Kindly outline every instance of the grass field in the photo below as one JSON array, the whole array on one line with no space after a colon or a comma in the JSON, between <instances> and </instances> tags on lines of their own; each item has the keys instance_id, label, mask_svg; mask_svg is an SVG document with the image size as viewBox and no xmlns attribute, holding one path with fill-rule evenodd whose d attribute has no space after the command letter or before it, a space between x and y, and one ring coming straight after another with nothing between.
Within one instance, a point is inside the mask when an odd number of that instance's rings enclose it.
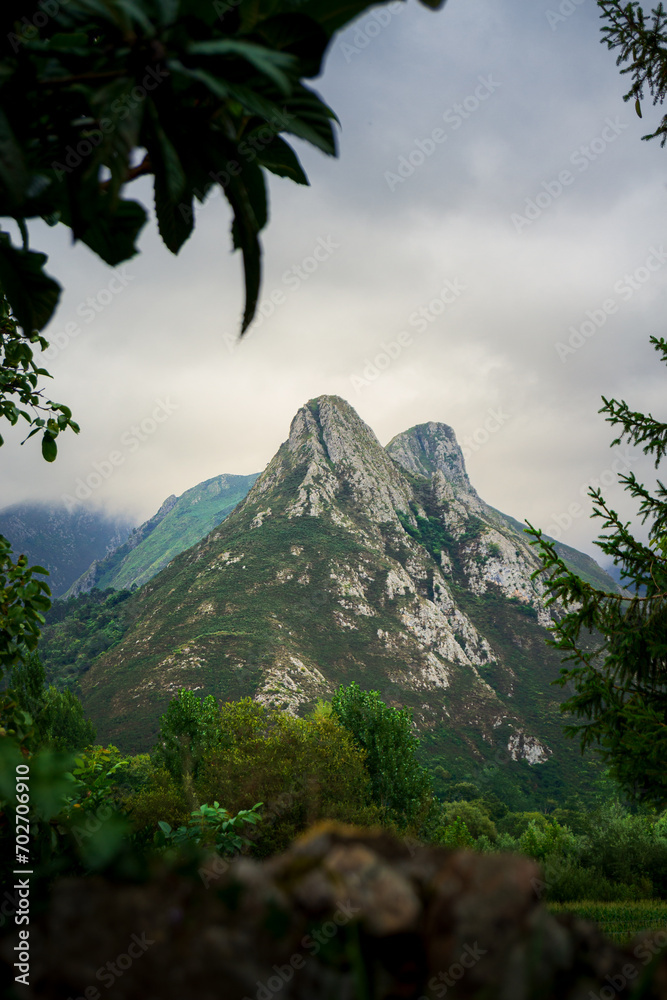
<instances>
[{"instance_id":1,"label":"grass field","mask_svg":"<svg viewBox=\"0 0 667 1000\"><path fill-rule=\"evenodd\" d=\"M626 943L642 931L658 932L663 931L667 937L667 901L657 900L643 900L634 902L607 902L585 901L566 903L547 903L549 911L555 914L566 913L573 913L582 918L596 922L607 936L617 943Z\"/></svg>"}]
</instances>

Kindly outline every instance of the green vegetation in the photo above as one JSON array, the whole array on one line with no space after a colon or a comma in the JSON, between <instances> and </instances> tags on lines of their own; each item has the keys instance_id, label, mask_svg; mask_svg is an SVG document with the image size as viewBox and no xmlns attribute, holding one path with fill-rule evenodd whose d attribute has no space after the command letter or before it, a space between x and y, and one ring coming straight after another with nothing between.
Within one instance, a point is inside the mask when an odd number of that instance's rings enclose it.
<instances>
[{"instance_id":1,"label":"green vegetation","mask_svg":"<svg viewBox=\"0 0 667 1000\"><path fill-rule=\"evenodd\" d=\"M158 230L167 249L176 254L194 230L195 201L202 202L218 186L233 213L232 244L243 255L246 301L242 330L247 328L255 313L261 282L260 233L268 221L266 170L300 184L309 183L296 154L280 133L296 136L329 155L335 155L334 113L304 81L318 75L333 34L368 8L367 0L332 7L310 0L285 4L277 18L274 4L233 4L222 17L213 5L186 0L177 5L138 0L129 5L119 0L92 5L75 1L55 8L39 27L23 24L13 3L1 9L2 87L13 99L3 101L6 140L1 173L0 215L16 221L23 237L23 248L14 247L7 232L0 243L0 280L17 318L27 335L47 324L58 302L60 286L44 272L45 255L28 249L26 219L38 218L64 225L106 263L114 266L132 257L148 214L139 202L124 197L127 184L140 177L152 177ZM439 6L437 0L424 0L427 6Z\"/></svg>"},{"instance_id":2,"label":"green vegetation","mask_svg":"<svg viewBox=\"0 0 667 1000\"><path fill-rule=\"evenodd\" d=\"M621 69L622 74L631 74L632 82L630 89L624 96L624 101L633 101L638 115L642 118L641 105L646 90L651 95L654 105L662 105L667 94L667 51L665 47L665 33L667 26L667 14L661 2L647 16L638 0L597 0L604 23L601 40L611 51L618 50L617 65L627 64ZM660 135L663 148L667 140L667 114L663 116L655 131L641 137L647 141Z\"/></svg>"},{"instance_id":3,"label":"green vegetation","mask_svg":"<svg viewBox=\"0 0 667 1000\"><path fill-rule=\"evenodd\" d=\"M351 733L355 744L365 753L365 765L370 776L372 801L400 824L416 820L431 795L431 783L427 772L416 759L418 741L413 732L412 719L408 711L389 707L383 703L377 691L364 691L354 682L346 688L341 687L331 701L331 716Z\"/></svg>"},{"instance_id":4,"label":"green vegetation","mask_svg":"<svg viewBox=\"0 0 667 1000\"><path fill-rule=\"evenodd\" d=\"M586 810L577 802L549 811L511 811L496 793L474 783L449 781L441 767L434 777L441 794L436 798L429 790L431 778L419 765L408 713L386 706L377 695L353 684L338 691L331 704L321 701L305 720L246 699L221 703L181 690L162 717L159 737L151 755L124 756L115 746L91 746L75 755L57 753L46 744L30 751L30 824L39 877L102 871L137 877L157 854L172 864L202 865L212 849L228 860L242 852L262 858L284 850L295 836L318 819L335 819L363 826L380 826L424 843L483 852L510 851L534 858L543 868L535 889L555 912L571 911L595 920L619 941L639 930L663 928L667 902L667 813L648 808L634 811L617 801ZM21 756L16 740L0 741L0 807L10 822L0 826L3 855L9 860L15 789L11 779ZM38 689L39 673L23 674L23 690Z\"/></svg>"},{"instance_id":5,"label":"green vegetation","mask_svg":"<svg viewBox=\"0 0 667 1000\"><path fill-rule=\"evenodd\" d=\"M549 911L555 914L573 914L582 919L597 923L605 935L618 944L627 944L637 935L644 932L664 932L667 925L667 902L644 900L639 901L619 903L592 901L584 901L576 903L547 903ZM637 957L646 959L653 954L652 950L644 947L643 951L637 952Z\"/></svg>"},{"instance_id":6,"label":"green vegetation","mask_svg":"<svg viewBox=\"0 0 667 1000\"><path fill-rule=\"evenodd\" d=\"M569 610L554 625L552 645L561 653L564 665L557 683L573 686L574 692L560 708L585 722L566 726L565 732L579 738L582 749L595 744L621 787L635 800L667 807L667 641L665 629L667 609L667 490L660 480L653 494L630 473L618 477L638 505L642 521L650 524L646 545L635 538L616 512L610 508L599 490L589 490L594 506L593 515L602 519L605 532L596 543L621 568L621 578L628 590L627 596L598 589L571 572L542 532L528 525L543 564L542 573L547 573L546 585L551 604L558 601ZM626 402L604 399L600 412L607 414L606 421L622 428L612 447L625 439L655 457L656 468L667 451L667 425L648 415L630 410ZM667 363L667 340L650 338L663 363Z\"/></svg>"},{"instance_id":7,"label":"green vegetation","mask_svg":"<svg viewBox=\"0 0 667 1000\"><path fill-rule=\"evenodd\" d=\"M246 495L257 478L256 474L244 476L221 475L199 484L175 499L165 514L161 511L134 531L127 542L96 564L94 571L94 586L98 589L129 590L144 584L180 553L198 542L223 521Z\"/></svg>"},{"instance_id":8,"label":"green vegetation","mask_svg":"<svg viewBox=\"0 0 667 1000\"><path fill-rule=\"evenodd\" d=\"M49 681L58 687L69 687L76 689L79 679L90 667L95 658L118 643L130 626L132 620L126 601L131 592L109 589L105 591L93 590L73 598L54 601L46 613L39 644L39 654Z\"/></svg>"},{"instance_id":9,"label":"green vegetation","mask_svg":"<svg viewBox=\"0 0 667 1000\"><path fill-rule=\"evenodd\" d=\"M186 823L175 830L165 821L159 821L158 826L166 844L178 848L188 845L214 850L221 855L228 855L240 850L243 846L251 843L247 837L243 837L238 831L245 824L256 825L261 819L258 812L263 803L259 803L249 810L242 810L234 817L216 801L212 806L205 804L192 811Z\"/></svg>"}]
</instances>

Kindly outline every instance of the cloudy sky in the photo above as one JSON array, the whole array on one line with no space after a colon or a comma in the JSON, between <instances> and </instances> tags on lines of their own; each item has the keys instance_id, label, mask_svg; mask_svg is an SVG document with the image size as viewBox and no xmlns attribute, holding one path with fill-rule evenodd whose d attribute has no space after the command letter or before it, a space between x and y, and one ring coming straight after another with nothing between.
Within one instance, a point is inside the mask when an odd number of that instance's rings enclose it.
<instances>
[{"instance_id":1,"label":"cloudy sky","mask_svg":"<svg viewBox=\"0 0 667 1000\"><path fill-rule=\"evenodd\" d=\"M452 0L436 13L411 0L375 17L369 13L334 41L317 88L341 118L340 157L334 160L298 145L312 187L271 179L271 221L264 238L263 316L237 344L242 302L241 260L229 250L229 211L219 195L200 208L195 233L176 259L161 246L153 225L145 230L139 256L120 269L120 281L84 247L70 246L66 232L32 227L32 243L50 255L50 270L66 288L57 316L45 333L55 345L46 366L53 374L52 397L70 404L83 432L63 439L57 463L46 467L33 440L21 448L15 434L2 450L1 506L38 497L58 502L118 451L122 458L89 501L143 521L169 496L217 474L259 472L286 436L297 407L318 394L338 393L352 404L385 445L399 431L429 419L452 425L465 451L471 480L484 500L593 554L598 525L588 519L587 485L600 480L617 508L631 515L614 473L631 469L650 478L653 465L633 449L608 447L614 435L598 412L602 393L665 418L665 375L648 337L663 334L667 257L665 218L667 151L639 139L660 117L647 103L642 122L622 99L626 83L599 37L600 23L594 1ZM150 187L137 185L133 194L150 205Z\"/></svg>"}]
</instances>

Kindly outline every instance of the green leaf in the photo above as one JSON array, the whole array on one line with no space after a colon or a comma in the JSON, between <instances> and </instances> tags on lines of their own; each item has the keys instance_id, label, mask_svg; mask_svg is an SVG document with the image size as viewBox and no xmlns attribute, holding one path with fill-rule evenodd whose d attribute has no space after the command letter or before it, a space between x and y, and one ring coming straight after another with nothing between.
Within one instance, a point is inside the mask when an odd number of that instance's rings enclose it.
<instances>
[{"instance_id":1,"label":"green leaf","mask_svg":"<svg viewBox=\"0 0 667 1000\"><path fill-rule=\"evenodd\" d=\"M57 282L44 272L43 266L47 259L46 254L18 249L12 246L7 233L0 233L0 289L4 292L19 323L27 335L41 328L51 319L59 299L61 289Z\"/></svg>"},{"instance_id":2,"label":"green leaf","mask_svg":"<svg viewBox=\"0 0 667 1000\"><path fill-rule=\"evenodd\" d=\"M291 81L284 71L294 69L297 64L296 58L288 53L278 52L256 44L244 41L227 38L193 43L187 49L189 56L236 56L244 59L265 76L272 80L284 94L289 94L291 90Z\"/></svg>"},{"instance_id":3,"label":"green leaf","mask_svg":"<svg viewBox=\"0 0 667 1000\"><path fill-rule=\"evenodd\" d=\"M48 462L53 462L57 456L57 445L53 436L46 431L42 439L42 454L44 459Z\"/></svg>"},{"instance_id":4,"label":"green leaf","mask_svg":"<svg viewBox=\"0 0 667 1000\"><path fill-rule=\"evenodd\" d=\"M235 249L241 249L243 256L246 302L242 324L241 335L248 328L255 314L261 281L261 247L257 236L266 219L266 199L263 176L260 169L255 167L256 175L258 175L263 189L263 205L261 202L257 185L252 193L245 183L247 177L253 173L250 168L246 168L240 177L231 179L229 185L224 188L224 192L234 211L234 219L232 227L233 242Z\"/></svg>"},{"instance_id":5,"label":"green leaf","mask_svg":"<svg viewBox=\"0 0 667 1000\"><path fill-rule=\"evenodd\" d=\"M316 93L303 85L299 85L292 96L285 101L283 112L285 116L285 131L295 135L313 144L329 155L337 155L335 136L330 122L338 120L335 114L321 99Z\"/></svg>"},{"instance_id":6,"label":"green leaf","mask_svg":"<svg viewBox=\"0 0 667 1000\"><path fill-rule=\"evenodd\" d=\"M642 116L641 106L639 98L637 98L635 102L635 110L637 115L640 119L644 116Z\"/></svg>"},{"instance_id":7,"label":"green leaf","mask_svg":"<svg viewBox=\"0 0 667 1000\"><path fill-rule=\"evenodd\" d=\"M48 49L53 52L57 51L61 51L69 53L73 52L86 54L89 44L88 34L80 31L67 33L61 32L54 34L48 40Z\"/></svg>"},{"instance_id":8,"label":"green leaf","mask_svg":"<svg viewBox=\"0 0 667 1000\"><path fill-rule=\"evenodd\" d=\"M135 242L147 219L146 210L137 202L122 199L114 210L107 213L101 212L95 223L88 227L81 237L82 241L107 263L114 266L132 257L138 252Z\"/></svg>"},{"instance_id":9,"label":"green leaf","mask_svg":"<svg viewBox=\"0 0 667 1000\"><path fill-rule=\"evenodd\" d=\"M155 206L159 232L165 244L172 253L177 253L182 245L192 232L194 225L194 215L191 195L185 196L187 181L181 161L175 148L154 113L151 128L151 140L146 142L154 172L154 190Z\"/></svg>"},{"instance_id":10,"label":"green leaf","mask_svg":"<svg viewBox=\"0 0 667 1000\"><path fill-rule=\"evenodd\" d=\"M156 6L160 27L164 28L173 24L176 20L179 12L180 0L156 0Z\"/></svg>"},{"instance_id":11,"label":"green leaf","mask_svg":"<svg viewBox=\"0 0 667 1000\"><path fill-rule=\"evenodd\" d=\"M299 184L309 185L308 179L293 149L280 136L275 136L270 143L264 146L258 156L258 163L276 175L288 178ZM249 133L250 138L254 133Z\"/></svg>"},{"instance_id":12,"label":"green leaf","mask_svg":"<svg viewBox=\"0 0 667 1000\"><path fill-rule=\"evenodd\" d=\"M281 10L279 5L279 13L259 22L252 33L268 48L289 53L297 57L299 64L299 76L309 78L319 76L322 71L322 63L329 41L329 37L326 31L310 17L304 14L295 12L288 13Z\"/></svg>"}]
</instances>

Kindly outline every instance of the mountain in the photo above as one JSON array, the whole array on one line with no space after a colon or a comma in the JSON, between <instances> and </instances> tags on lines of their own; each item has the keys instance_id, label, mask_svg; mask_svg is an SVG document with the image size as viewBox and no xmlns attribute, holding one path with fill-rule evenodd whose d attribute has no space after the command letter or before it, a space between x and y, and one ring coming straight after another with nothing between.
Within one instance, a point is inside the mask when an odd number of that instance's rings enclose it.
<instances>
[{"instance_id":1,"label":"mountain","mask_svg":"<svg viewBox=\"0 0 667 1000\"><path fill-rule=\"evenodd\" d=\"M288 437L246 497L222 524L172 562L125 603L127 627L123 639L94 662L80 680L84 701L101 737L129 750L146 750L155 740L160 715L177 689L186 687L224 699L246 696L294 712L305 712L318 697L328 698L339 685L357 681L362 687L379 690L386 703L411 707L427 755L460 779L496 765L509 780L558 791L584 775L575 746L563 737L558 705L563 694L549 684L559 674L560 658L545 643L551 618L540 581L531 576L540 563L516 522L484 503L471 485L454 432L444 424L426 423L396 436L385 449L348 403L335 396L323 396L304 405L293 419ZM603 574L591 558L577 554L590 573Z\"/></svg>"},{"instance_id":2,"label":"mountain","mask_svg":"<svg viewBox=\"0 0 667 1000\"><path fill-rule=\"evenodd\" d=\"M86 572L73 583L66 596L71 596L97 588L130 589L146 582L181 552L197 542L214 527L223 521L246 495L259 474L245 476L219 475L201 483L177 497L172 495L166 499L156 514L134 530L122 545L87 567Z\"/></svg>"},{"instance_id":3,"label":"mountain","mask_svg":"<svg viewBox=\"0 0 667 1000\"><path fill-rule=\"evenodd\" d=\"M108 552L124 542L135 523L126 518L111 516L100 510L77 505L69 509L61 505L34 503L18 503L0 510L0 533L9 539L15 553L27 555L30 564L40 565L49 570L48 583L55 598L63 595L82 572L88 568L92 561L104 558Z\"/></svg>"}]
</instances>

